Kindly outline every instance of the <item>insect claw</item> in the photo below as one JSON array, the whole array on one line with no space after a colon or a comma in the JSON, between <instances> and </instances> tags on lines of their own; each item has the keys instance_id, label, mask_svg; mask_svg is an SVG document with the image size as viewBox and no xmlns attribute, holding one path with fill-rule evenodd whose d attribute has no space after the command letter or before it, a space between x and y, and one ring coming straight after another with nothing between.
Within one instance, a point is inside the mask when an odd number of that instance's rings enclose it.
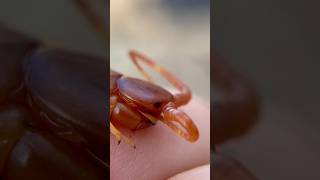
<instances>
[{"instance_id":1,"label":"insect claw","mask_svg":"<svg viewBox=\"0 0 320 180\"><path fill-rule=\"evenodd\" d=\"M165 124L171 129L178 135L183 138L191 142L195 142L199 137L199 133L197 128L189 116L186 115L183 111L177 110L173 103L168 103L164 108L163 113L164 115L162 120L161 121ZM178 123L181 127L178 126L174 123L172 122L174 122Z\"/></svg>"}]
</instances>

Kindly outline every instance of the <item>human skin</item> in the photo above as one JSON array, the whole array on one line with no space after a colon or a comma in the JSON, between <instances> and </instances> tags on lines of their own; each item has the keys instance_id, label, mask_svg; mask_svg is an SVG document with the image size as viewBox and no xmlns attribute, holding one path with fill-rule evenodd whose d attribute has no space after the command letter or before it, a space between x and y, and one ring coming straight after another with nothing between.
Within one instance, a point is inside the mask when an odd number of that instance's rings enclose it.
<instances>
[{"instance_id":1,"label":"human skin","mask_svg":"<svg viewBox=\"0 0 320 180\"><path fill-rule=\"evenodd\" d=\"M210 178L210 164L208 164L206 165L200 166L192 169L190 170L185 171L174 176L168 179L169 180L209 180Z\"/></svg>"},{"instance_id":2,"label":"human skin","mask_svg":"<svg viewBox=\"0 0 320 180\"><path fill-rule=\"evenodd\" d=\"M185 171L210 163L210 106L198 97L193 97L190 103L180 109L183 110L191 117L198 127L200 134L198 141L194 143L191 143L181 138L174 133L165 125L159 122L155 126L132 133L132 138L137 148L135 149L124 143L118 144L114 136L110 135L110 178L113 180L125 180L129 179L150 180L163 180Z\"/></svg>"}]
</instances>

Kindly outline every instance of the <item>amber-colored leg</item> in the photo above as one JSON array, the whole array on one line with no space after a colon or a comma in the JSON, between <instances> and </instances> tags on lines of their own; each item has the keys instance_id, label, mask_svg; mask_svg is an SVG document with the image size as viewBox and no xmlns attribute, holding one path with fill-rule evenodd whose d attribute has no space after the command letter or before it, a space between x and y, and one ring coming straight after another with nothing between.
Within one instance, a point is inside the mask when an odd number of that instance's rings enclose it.
<instances>
[{"instance_id":1,"label":"amber-colored leg","mask_svg":"<svg viewBox=\"0 0 320 180\"><path fill-rule=\"evenodd\" d=\"M109 116L110 124L109 122L110 128L111 135L112 133L116 138L118 142L118 144L120 144L121 140L125 140L123 141L128 144L134 148L136 148L135 144L132 141L132 140L123 135L113 124L111 121L111 115L117 103L117 98L115 96L111 96L110 99L110 103Z\"/></svg>"},{"instance_id":2,"label":"amber-colored leg","mask_svg":"<svg viewBox=\"0 0 320 180\"><path fill-rule=\"evenodd\" d=\"M144 70L137 61L142 61L166 78L170 83L180 91L180 93L174 95L174 101L167 104L162 110L163 114L161 121L165 124L171 129L178 135L183 138L191 142L195 142L199 138L199 134L198 130L196 126L188 115L182 111L178 110L177 107L185 104L189 102L191 98L191 92L189 88L184 83L171 73L162 67L158 65L151 59L135 51L129 51L129 55L131 59L141 73L150 81L152 81L152 79Z\"/></svg>"},{"instance_id":3,"label":"amber-colored leg","mask_svg":"<svg viewBox=\"0 0 320 180\"><path fill-rule=\"evenodd\" d=\"M186 85L174 75L168 71L164 68L156 64L153 60L148 57L147 57L136 51L132 50L128 53L131 59L138 69L148 80L152 82L153 81L151 77L146 73L142 67L138 62L138 61L142 61L143 62L150 67L163 76L176 88L181 92L179 93L174 95L175 99L176 100L174 102L176 106L180 106L186 104L190 101L191 97L191 92L187 85Z\"/></svg>"}]
</instances>

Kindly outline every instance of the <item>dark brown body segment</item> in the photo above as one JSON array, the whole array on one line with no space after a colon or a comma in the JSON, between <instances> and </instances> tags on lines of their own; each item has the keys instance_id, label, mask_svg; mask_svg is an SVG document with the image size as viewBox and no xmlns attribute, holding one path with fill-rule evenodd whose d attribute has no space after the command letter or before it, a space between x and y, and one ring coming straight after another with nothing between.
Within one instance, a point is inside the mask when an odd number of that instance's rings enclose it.
<instances>
[{"instance_id":1,"label":"dark brown body segment","mask_svg":"<svg viewBox=\"0 0 320 180\"><path fill-rule=\"evenodd\" d=\"M36 47L40 43L24 35L10 30L4 27L0 27L0 104L6 99L10 97L15 96L17 92L21 88L23 76L22 71L22 65L28 53Z\"/></svg>"},{"instance_id":2,"label":"dark brown body segment","mask_svg":"<svg viewBox=\"0 0 320 180\"><path fill-rule=\"evenodd\" d=\"M95 179L101 179L106 178L104 175L103 169L97 170L98 166L94 164L94 161L90 161L90 158L84 149L77 149L80 147L72 147L65 142L47 133L43 133L36 131L26 131L20 140L18 141L7 160L6 168L3 174L4 179L43 179L47 180L66 179L76 179L80 180Z\"/></svg>"},{"instance_id":3,"label":"dark brown body segment","mask_svg":"<svg viewBox=\"0 0 320 180\"><path fill-rule=\"evenodd\" d=\"M41 119L40 126L48 128L52 132L65 139L72 142L83 144L105 161L109 155L106 149L109 139L106 133L107 125L107 113L106 109L107 103L107 92L106 94L107 85L106 62L100 59L87 55L57 50L49 50L33 54L26 63L25 72L25 81L28 93L29 100L29 104L35 112L39 113Z\"/></svg>"},{"instance_id":4,"label":"dark brown body segment","mask_svg":"<svg viewBox=\"0 0 320 180\"><path fill-rule=\"evenodd\" d=\"M6 105L0 107L0 178L1 180L1 175L7 170L5 170L8 158L10 158L12 149L14 149L17 142L19 141L25 130L26 120L26 112L22 107L13 105Z\"/></svg>"}]
</instances>

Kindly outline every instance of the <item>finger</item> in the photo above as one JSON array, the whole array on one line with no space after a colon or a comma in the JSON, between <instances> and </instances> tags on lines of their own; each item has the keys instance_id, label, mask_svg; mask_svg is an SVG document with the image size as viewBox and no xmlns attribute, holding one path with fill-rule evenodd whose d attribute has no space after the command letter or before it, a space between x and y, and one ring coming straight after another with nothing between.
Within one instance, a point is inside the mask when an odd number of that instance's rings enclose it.
<instances>
[{"instance_id":1,"label":"finger","mask_svg":"<svg viewBox=\"0 0 320 180\"><path fill-rule=\"evenodd\" d=\"M130 179L155 179L165 179L185 170L209 163L210 161L210 115L209 106L197 97L194 97L190 103L182 109L191 117L199 128L200 136L199 140L195 143L191 143L182 139L163 124L159 122L157 125L137 132L133 134L133 140L136 145L136 150L123 143L118 146L116 139L112 136L110 136L110 178L115 180Z\"/></svg>"},{"instance_id":2,"label":"finger","mask_svg":"<svg viewBox=\"0 0 320 180\"><path fill-rule=\"evenodd\" d=\"M209 180L210 178L210 164L206 165L194 168L195 169L188 170L183 172L168 179L169 180L197 180L201 179L202 180Z\"/></svg>"}]
</instances>

